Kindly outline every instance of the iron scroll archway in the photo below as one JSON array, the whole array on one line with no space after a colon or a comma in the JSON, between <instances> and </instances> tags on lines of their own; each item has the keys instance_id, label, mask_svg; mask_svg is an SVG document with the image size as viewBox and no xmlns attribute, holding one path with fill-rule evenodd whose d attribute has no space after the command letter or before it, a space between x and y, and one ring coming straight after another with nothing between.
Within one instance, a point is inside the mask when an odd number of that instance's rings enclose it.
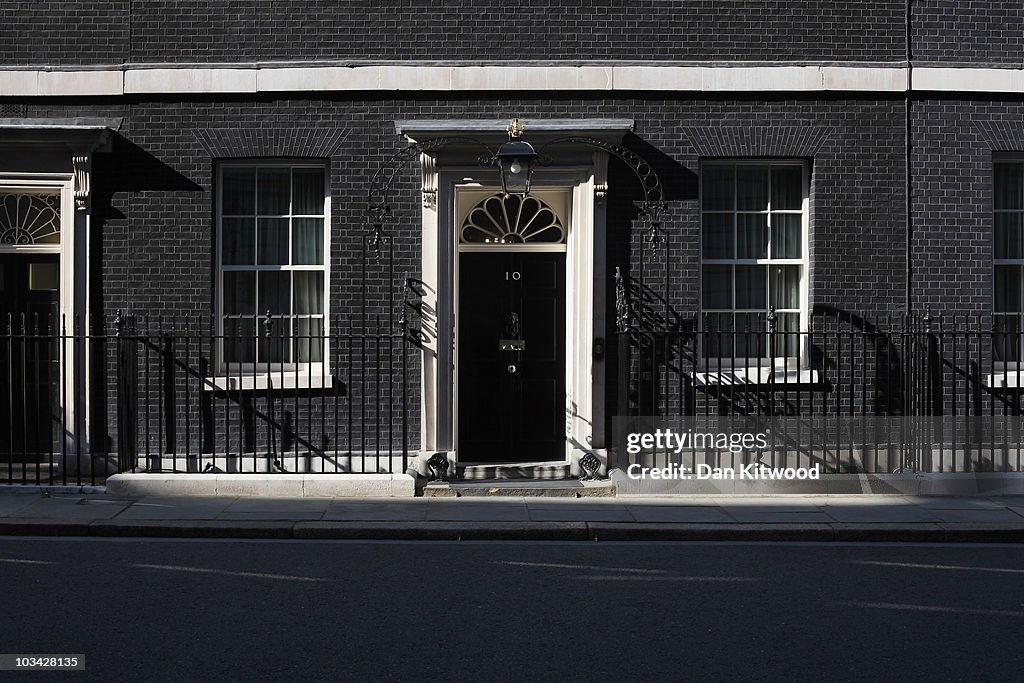
<instances>
[{"instance_id":1,"label":"iron scroll archway","mask_svg":"<svg viewBox=\"0 0 1024 683\"><path fill-rule=\"evenodd\" d=\"M402 169L420 155L436 153L447 147L457 144L469 145L484 151L477 161L482 166L496 166L498 154L478 138L467 136L445 136L424 140L413 144L390 157L372 176L368 191L367 212L371 228L366 242L379 262L383 247L390 241L385 226L392 214L390 197L392 185ZM623 145L615 144L591 136L569 135L558 137L546 142L538 150L540 164L553 165L556 159L543 152L555 146L571 144L584 145L615 156L628 166L637 178L643 193L640 209L640 220L646 224L645 233L647 243L652 253L665 241L661 225L667 210L662 182L652 165L641 156Z\"/></svg>"},{"instance_id":2,"label":"iron scroll archway","mask_svg":"<svg viewBox=\"0 0 1024 683\"><path fill-rule=\"evenodd\" d=\"M450 145L466 144L478 147L485 153L476 159L481 166L494 165L495 153L487 145L475 138L464 136L447 136L428 139L412 144L392 156L376 170L370 181L367 202L367 213L371 227L370 233L367 237L367 246L374 252L376 259L380 260L383 247L387 245L390 238L385 229L385 224L392 215L390 196L392 186L397 176L405 166L421 155L435 153Z\"/></svg>"},{"instance_id":3,"label":"iron scroll archway","mask_svg":"<svg viewBox=\"0 0 1024 683\"><path fill-rule=\"evenodd\" d=\"M561 144L582 144L613 155L622 161L630 168L637 178L644 194L642 202L640 219L648 224L646 230L646 237L652 252L656 252L665 239L661 232L661 222L667 210L663 185L653 166L637 153L622 145L610 143L601 139L588 136L570 135L556 138L547 142L538 149L541 164L550 165L554 163L554 159L543 152L549 148Z\"/></svg>"}]
</instances>

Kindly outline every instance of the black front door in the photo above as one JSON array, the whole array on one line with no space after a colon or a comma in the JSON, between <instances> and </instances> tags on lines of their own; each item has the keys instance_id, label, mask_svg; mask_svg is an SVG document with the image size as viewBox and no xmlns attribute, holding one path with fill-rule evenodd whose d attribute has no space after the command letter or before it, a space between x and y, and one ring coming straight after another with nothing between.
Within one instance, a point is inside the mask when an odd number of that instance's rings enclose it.
<instances>
[{"instance_id":1,"label":"black front door","mask_svg":"<svg viewBox=\"0 0 1024 683\"><path fill-rule=\"evenodd\" d=\"M458 327L458 459L464 463L496 463L562 461L565 455L565 253L492 251L460 253Z\"/></svg>"},{"instance_id":2,"label":"black front door","mask_svg":"<svg viewBox=\"0 0 1024 683\"><path fill-rule=\"evenodd\" d=\"M54 428L59 422L56 416L58 392L54 385L59 381L58 337L60 328L58 315L59 299L59 256L55 254L0 254L0 413L0 460L31 462L47 459L54 451Z\"/></svg>"}]
</instances>

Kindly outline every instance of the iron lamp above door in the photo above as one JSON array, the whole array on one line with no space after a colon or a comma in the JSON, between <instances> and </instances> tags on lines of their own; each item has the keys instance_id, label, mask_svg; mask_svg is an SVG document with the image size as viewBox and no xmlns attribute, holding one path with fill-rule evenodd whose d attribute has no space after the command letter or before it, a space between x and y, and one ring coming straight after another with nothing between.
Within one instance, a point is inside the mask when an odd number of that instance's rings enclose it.
<instances>
[{"instance_id":1,"label":"iron lamp above door","mask_svg":"<svg viewBox=\"0 0 1024 683\"><path fill-rule=\"evenodd\" d=\"M513 119L508 128L509 141L502 145L495 156L495 160L499 168L503 190L506 195L526 196L530 190L535 161L539 156L532 145L520 139L524 130L517 119Z\"/></svg>"}]
</instances>

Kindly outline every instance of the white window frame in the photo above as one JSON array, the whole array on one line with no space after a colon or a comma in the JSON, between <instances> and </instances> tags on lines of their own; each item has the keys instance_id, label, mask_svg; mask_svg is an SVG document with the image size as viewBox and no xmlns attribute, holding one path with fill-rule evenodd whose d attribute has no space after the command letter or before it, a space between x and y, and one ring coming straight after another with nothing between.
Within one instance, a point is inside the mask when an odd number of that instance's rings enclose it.
<instances>
[{"instance_id":1,"label":"white window frame","mask_svg":"<svg viewBox=\"0 0 1024 683\"><path fill-rule=\"evenodd\" d=\"M332 382L330 363L330 239L331 210L330 197L330 164L325 160L269 158L265 159L242 159L218 162L216 169L216 201L215 208L216 236L214 312L217 339L214 377L208 383L206 389L264 389L272 385L278 389L295 389L329 387ZM324 171L323 242L323 265L291 265L292 239L288 241L289 265L224 265L222 252L223 244L223 172L230 168L287 168L293 171L302 168L316 168ZM323 321L324 339L321 362L286 362L226 363L223 345L224 326L223 301L224 289L223 276L226 271L258 272L262 270L278 272L306 271L323 272ZM256 313L256 338L263 339L262 314ZM289 206L288 219L316 216L302 214L293 215Z\"/></svg>"},{"instance_id":2,"label":"white window frame","mask_svg":"<svg viewBox=\"0 0 1024 683\"><path fill-rule=\"evenodd\" d=\"M799 309L777 309L777 314L798 312L799 330L798 357L786 356L738 358L733 355L723 356L720 369L717 358L704 358L703 348L698 349L701 366L709 370L730 371L736 367L735 377L715 377L713 372L701 374L706 383L730 382L747 383L777 382L810 381L815 379L801 369L808 367L809 347L806 333L809 317L810 180L809 164L806 160L775 158L722 158L701 160L698 173L698 212L699 246L698 303L702 331L705 313L744 313L735 308L735 279L733 285L733 308L729 311L722 309L704 310L703 305L703 269L705 265L796 265L800 267L799 293ZM771 214L801 214L801 257L794 259L765 258L761 259L706 259L703 255L704 231L704 215L709 214L729 214L734 215L759 213L768 215L768 247L771 254ZM768 208L762 211L740 211L736 209L737 190L734 177L734 205L732 210L705 210L703 202L704 193L705 169L715 166L769 166ZM801 168L801 183L802 201L800 210L772 210L771 205L770 167L787 166ZM702 344L706 333L702 332L699 338ZM736 238L734 221L734 243Z\"/></svg>"},{"instance_id":3,"label":"white window frame","mask_svg":"<svg viewBox=\"0 0 1024 683\"><path fill-rule=\"evenodd\" d=\"M993 326L996 333L1000 330L995 321L1000 317L1014 314L995 311L996 270L997 266L1014 266L1021 269L1020 288L1019 297L1024 309L1024 254L1019 258L997 258L996 253L996 214L1024 214L1024 209L995 209L995 184L996 166L1002 164L1021 166L1024 171L1024 155L998 155L993 158L991 175L992 189L992 305ZM992 361L997 374L989 377L989 384L993 386L1011 386L1016 387L1021 385L1020 369L1024 369L1024 360L1012 361ZM1024 331L1022 329L1017 351L1018 357L1024 359ZM1024 321L1024 310L1017 313L1019 320ZM1001 376L997 373L1007 373ZM995 353L994 346L991 352Z\"/></svg>"}]
</instances>

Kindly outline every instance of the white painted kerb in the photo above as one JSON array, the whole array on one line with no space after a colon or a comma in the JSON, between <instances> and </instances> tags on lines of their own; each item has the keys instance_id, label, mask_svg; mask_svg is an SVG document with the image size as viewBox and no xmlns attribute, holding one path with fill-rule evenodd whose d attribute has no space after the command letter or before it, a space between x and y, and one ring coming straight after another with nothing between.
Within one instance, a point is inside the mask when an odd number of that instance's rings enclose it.
<instances>
[{"instance_id":1,"label":"white painted kerb","mask_svg":"<svg viewBox=\"0 0 1024 683\"><path fill-rule=\"evenodd\" d=\"M106 480L107 494L132 497L159 496L255 496L275 498L318 497L411 497L415 495L414 477L406 474L221 474L165 474L128 473L113 475Z\"/></svg>"}]
</instances>

